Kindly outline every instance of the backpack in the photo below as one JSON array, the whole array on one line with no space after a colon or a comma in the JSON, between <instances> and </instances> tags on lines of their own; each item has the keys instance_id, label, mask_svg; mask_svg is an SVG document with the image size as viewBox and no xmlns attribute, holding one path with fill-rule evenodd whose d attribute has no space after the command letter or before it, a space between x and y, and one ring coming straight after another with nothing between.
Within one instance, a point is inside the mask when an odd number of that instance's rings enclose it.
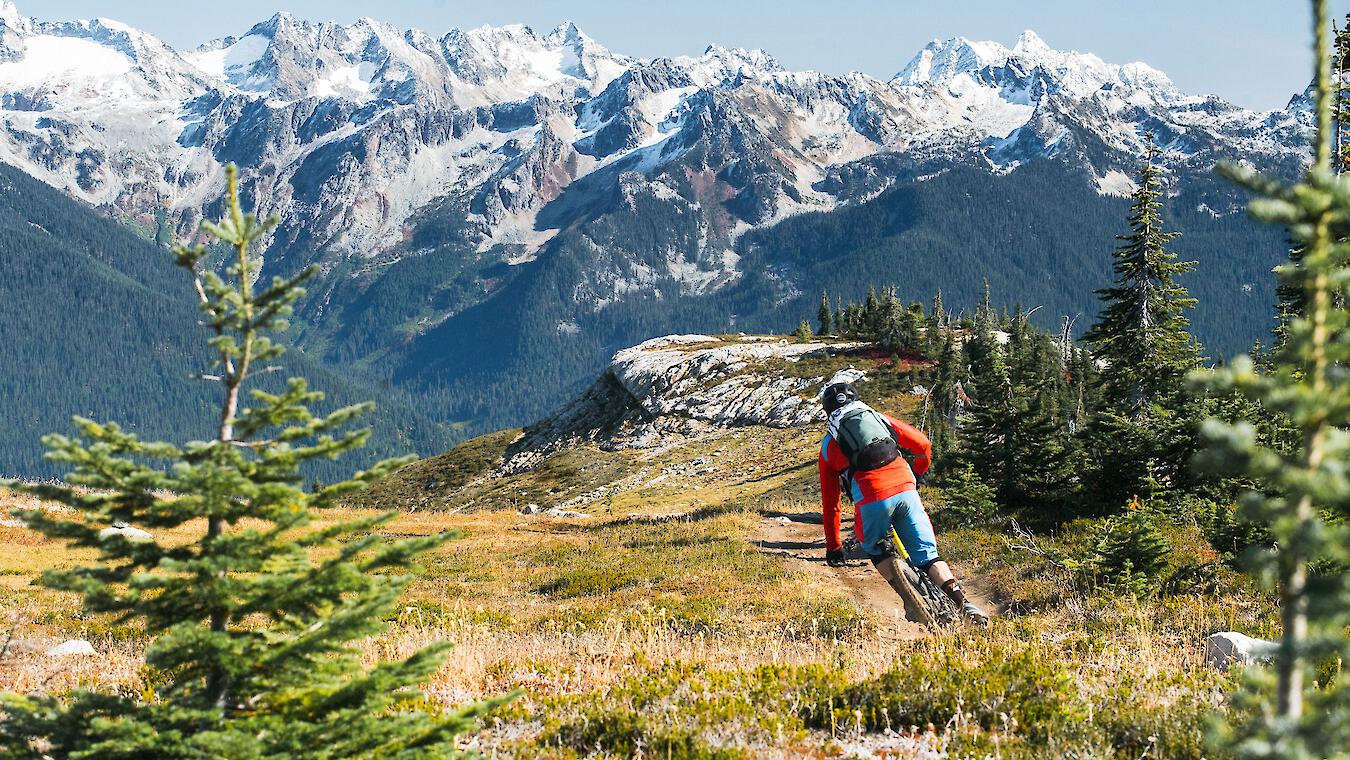
<instances>
[{"instance_id":1,"label":"backpack","mask_svg":"<svg viewBox=\"0 0 1350 760\"><path fill-rule=\"evenodd\" d=\"M891 463L900 456L899 447L890 424L882 415L861 402L853 402L837 411L830 421L830 431L850 465L850 477L852 472L865 472L878 469Z\"/></svg>"}]
</instances>

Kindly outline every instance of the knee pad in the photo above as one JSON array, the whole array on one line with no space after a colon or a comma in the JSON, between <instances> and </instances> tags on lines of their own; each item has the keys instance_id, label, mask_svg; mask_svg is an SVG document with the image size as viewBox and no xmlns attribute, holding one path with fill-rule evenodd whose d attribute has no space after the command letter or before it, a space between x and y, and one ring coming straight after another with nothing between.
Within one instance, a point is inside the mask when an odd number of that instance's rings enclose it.
<instances>
[{"instance_id":1,"label":"knee pad","mask_svg":"<svg viewBox=\"0 0 1350 760\"><path fill-rule=\"evenodd\" d=\"M935 556L934 558L926 562L916 565L921 571L927 572L932 565L937 562L943 559L939 556Z\"/></svg>"}]
</instances>

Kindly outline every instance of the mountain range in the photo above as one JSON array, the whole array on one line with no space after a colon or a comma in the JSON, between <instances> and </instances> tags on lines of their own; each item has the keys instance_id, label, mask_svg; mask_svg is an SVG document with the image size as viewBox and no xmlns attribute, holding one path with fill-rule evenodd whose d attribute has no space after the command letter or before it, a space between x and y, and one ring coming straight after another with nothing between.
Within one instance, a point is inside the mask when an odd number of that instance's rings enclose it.
<instances>
[{"instance_id":1,"label":"mountain range","mask_svg":"<svg viewBox=\"0 0 1350 760\"><path fill-rule=\"evenodd\" d=\"M926 300L940 289L949 306L970 307L988 280L997 301L1043 307L1036 318L1085 326L1095 314L1094 289L1108 284L1114 235L1122 233L1135 170L1149 135L1165 151L1169 226L1183 233L1174 247L1200 266L1186 283L1200 300L1193 323L1213 356L1241 351L1269 331L1273 289L1269 272L1286 247L1278 235L1245 219L1242 195L1212 174L1218 160L1238 161L1287 177L1306 166L1311 107L1302 93L1281 110L1253 113L1214 97L1183 94L1164 74L1142 63L1110 64L1091 54L1056 50L1028 31L1012 47L960 38L932 41L890 78L788 71L766 51L710 47L699 56L642 59L610 51L568 22L542 35L525 26L483 27L434 35L363 19L349 25L300 21L285 13L193 50L174 50L154 36L114 21L39 21L0 0L0 161L69 195L69 214L110 215L154 243L192 237L200 221L220 213L224 164L238 164L248 204L284 220L261 251L263 276L321 266L293 330L306 359L417 408L417 415L462 434L528 422L572 394L618 349L659 333L782 330L813 314L822 290L855 299L870 285L895 284L906 299ZM79 355L35 348L23 364L79 362ZM174 285L119 269L157 299ZM0 472L26 464L0 445ZM0 382L15 387L21 363L13 362ZM413 446L439 446L439 441L404 433ZM155 409L128 403L132 420Z\"/></svg>"}]
</instances>

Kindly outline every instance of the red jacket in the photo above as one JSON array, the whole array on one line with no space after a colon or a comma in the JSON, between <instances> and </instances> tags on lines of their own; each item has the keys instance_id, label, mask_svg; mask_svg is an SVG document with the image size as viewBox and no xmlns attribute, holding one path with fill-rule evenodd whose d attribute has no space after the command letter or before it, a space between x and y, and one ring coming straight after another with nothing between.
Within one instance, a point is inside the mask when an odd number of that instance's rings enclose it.
<instances>
[{"instance_id":1,"label":"red jacket","mask_svg":"<svg viewBox=\"0 0 1350 760\"><path fill-rule=\"evenodd\" d=\"M883 414L893 429L900 450L915 456L913 471L902 455L883 468L854 474L851 497L856 507L862 504L885 499L916 488L915 474L922 475L929 470L931 455L931 442L923 432L904 422ZM833 551L840 548L840 475L850 467L848 460L835 440L828 433L823 440L818 461L823 518L827 550ZM855 520L855 525L861 525L861 520Z\"/></svg>"}]
</instances>

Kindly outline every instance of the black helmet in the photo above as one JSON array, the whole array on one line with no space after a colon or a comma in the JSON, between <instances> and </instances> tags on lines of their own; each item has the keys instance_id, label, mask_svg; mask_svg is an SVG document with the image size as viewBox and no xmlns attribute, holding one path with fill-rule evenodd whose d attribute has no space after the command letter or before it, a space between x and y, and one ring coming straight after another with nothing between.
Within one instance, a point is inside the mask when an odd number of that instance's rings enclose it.
<instances>
[{"instance_id":1,"label":"black helmet","mask_svg":"<svg viewBox=\"0 0 1350 760\"><path fill-rule=\"evenodd\" d=\"M851 384L844 381L827 386L822 393L822 402L825 412L828 414L860 398L856 388Z\"/></svg>"}]
</instances>

